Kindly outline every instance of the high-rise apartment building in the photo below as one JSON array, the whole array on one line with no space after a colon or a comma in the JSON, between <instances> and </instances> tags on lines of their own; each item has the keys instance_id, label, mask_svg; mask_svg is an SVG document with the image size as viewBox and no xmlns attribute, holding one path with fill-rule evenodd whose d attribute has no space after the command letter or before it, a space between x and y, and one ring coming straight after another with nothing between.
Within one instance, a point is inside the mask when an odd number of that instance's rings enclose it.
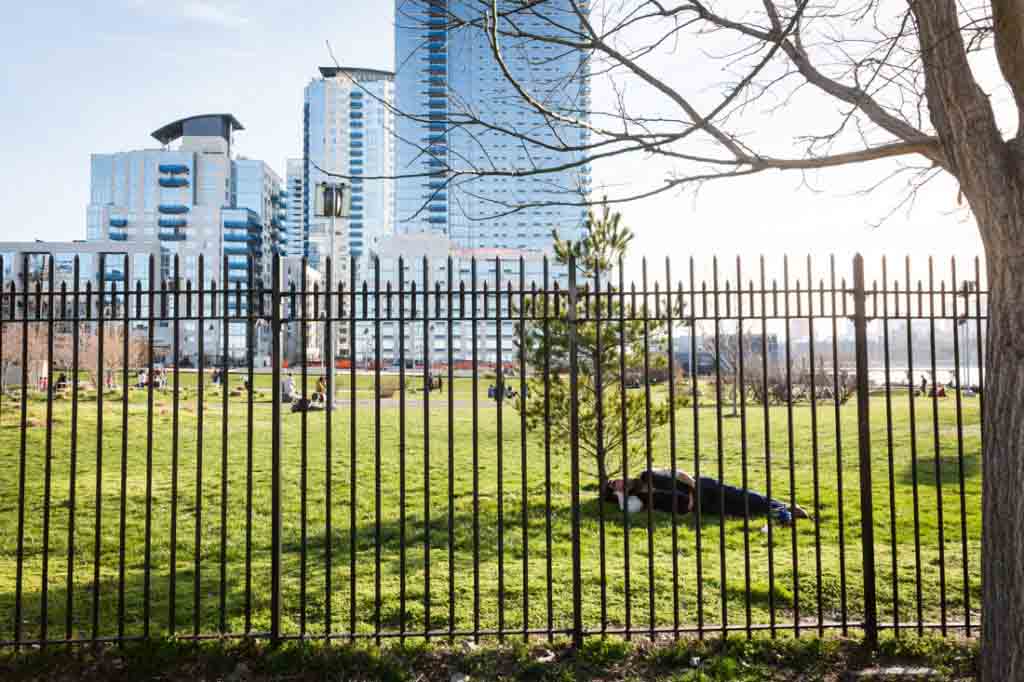
<instances>
[{"instance_id":1,"label":"high-rise apartment building","mask_svg":"<svg viewBox=\"0 0 1024 682\"><path fill-rule=\"evenodd\" d=\"M286 255L293 257L302 257L308 255L308 241L305 229L304 214L304 163L302 158L289 158L286 163L286 209L285 226L286 236L284 247Z\"/></svg>"},{"instance_id":2,"label":"high-rise apartment building","mask_svg":"<svg viewBox=\"0 0 1024 682\"><path fill-rule=\"evenodd\" d=\"M482 28L485 9L491 5L470 0L396 0L396 102L399 113L397 123L397 223L399 232L438 232L446 235L462 248L508 248L535 251L550 250L552 228L564 238L576 238L586 219L585 208L550 204L579 203L590 193L590 167L581 164L558 172L515 177L512 173L576 163L579 154L549 149L587 144L587 127L555 122L543 116L528 104L504 75ZM586 123L590 111L588 65L582 54L543 41L502 39L502 57L518 83L549 108ZM580 21L566 1L550 0L515 13L516 26L524 32L548 36L572 30ZM503 131L518 131L534 138L529 142ZM474 175L481 170L495 173L487 176ZM531 206L511 213L509 207ZM513 3L502 0L501 8Z\"/></svg>"},{"instance_id":3,"label":"high-rise apartment building","mask_svg":"<svg viewBox=\"0 0 1024 682\"><path fill-rule=\"evenodd\" d=\"M316 186L324 181L341 182L351 185L351 218L334 220L334 279L343 275L349 256L361 259L382 238L394 232L394 182L390 179L394 174L394 156L393 73L373 69L320 67L320 78L315 78L305 87L303 153L304 167L301 182L303 192L302 209L304 230L310 264L320 268L331 249L331 219L316 216ZM340 179L331 175L350 176L351 180ZM370 181L363 178L385 178Z\"/></svg>"},{"instance_id":4,"label":"high-rise apartment building","mask_svg":"<svg viewBox=\"0 0 1024 682\"><path fill-rule=\"evenodd\" d=\"M91 194L87 212L87 239L125 243L126 252L154 254L157 281L174 278L174 263L177 258L181 280L222 281L225 257L228 263L228 282L247 282L251 262L254 277L270 282L272 254L285 254L285 195L280 177L263 161L232 157L232 134L243 127L230 113L189 117L163 126L152 134L163 148L93 155L91 162ZM207 356L216 357L220 348L219 329L205 335ZM244 325L238 325L238 331L232 330L231 347L243 355L245 351ZM182 352L190 355L199 352L193 336L186 331ZM130 277L134 282L140 271L135 269ZM201 256L206 272L198 271Z\"/></svg>"},{"instance_id":5,"label":"high-rise apartment building","mask_svg":"<svg viewBox=\"0 0 1024 682\"><path fill-rule=\"evenodd\" d=\"M393 311L399 306L398 291L404 291L405 311L413 311L414 292L437 286L466 293L449 298L442 296L424 334L422 315L401 323L393 319L381 323L381 345L378 353L374 346L374 327L371 323L357 322L353 354L360 367L379 360L388 365L399 362L403 345L406 362L413 366L426 358L433 363L445 363L449 357L449 334L451 338L450 359L457 363L469 363L474 357L483 365L515 365L518 357L518 338L511 303L522 285L524 291L568 286L568 272L550 258L545 282L545 254L538 251L494 248L463 248L439 233L421 232L396 235L381 242L366 265L365 275L371 290L379 277L381 288L395 294L388 297L368 297L364 303L360 296L356 302L356 318L371 320L386 312L376 310L375 305L389 305ZM476 320L476 351L474 355L473 291L477 291L476 311L484 310L486 297L489 306L497 305L496 298L483 293L485 286L514 294L501 297L502 313L508 321L498 324L493 318Z\"/></svg>"}]
</instances>

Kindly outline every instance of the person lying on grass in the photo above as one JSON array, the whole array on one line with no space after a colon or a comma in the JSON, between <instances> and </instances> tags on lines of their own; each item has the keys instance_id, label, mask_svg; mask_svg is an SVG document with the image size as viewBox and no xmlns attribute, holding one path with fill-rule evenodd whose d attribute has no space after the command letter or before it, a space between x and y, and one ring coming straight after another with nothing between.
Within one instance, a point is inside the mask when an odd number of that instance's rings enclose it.
<instances>
[{"instance_id":1,"label":"person lying on grass","mask_svg":"<svg viewBox=\"0 0 1024 682\"><path fill-rule=\"evenodd\" d=\"M726 515L743 517L748 511L751 516L769 515L782 525L788 525L798 518L810 518L808 513L800 506L790 507L785 503L756 492L732 486L713 478L701 476L698 481L684 471L661 469L644 471L638 478L608 480L603 495L604 501L617 503L620 509L633 513L643 510L649 499L654 510L671 513L686 514L694 511L699 497L700 509L703 514Z\"/></svg>"}]
</instances>

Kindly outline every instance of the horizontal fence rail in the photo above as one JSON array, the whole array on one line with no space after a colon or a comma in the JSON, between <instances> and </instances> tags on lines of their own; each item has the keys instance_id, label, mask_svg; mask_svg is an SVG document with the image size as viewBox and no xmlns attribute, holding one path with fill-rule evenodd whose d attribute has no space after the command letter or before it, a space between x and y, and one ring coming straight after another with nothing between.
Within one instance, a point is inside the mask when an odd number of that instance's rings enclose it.
<instances>
[{"instance_id":1,"label":"horizontal fence rail","mask_svg":"<svg viewBox=\"0 0 1024 682\"><path fill-rule=\"evenodd\" d=\"M689 260L681 274L666 260L656 276L644 260L637 282L627 282L624 264L597 273L547 260L326 262L322 276L300 260L198 262L185 278L178 257L130 273L128 258L108 253L95 272L59 272L50 258L0 262L0 515L0 644L11 647L154 637L393 638L644 636L842 632L977 632L980 584L980 461L987 299L979 263L851 262L755 263Z\"/></svg>"}]
</instances>

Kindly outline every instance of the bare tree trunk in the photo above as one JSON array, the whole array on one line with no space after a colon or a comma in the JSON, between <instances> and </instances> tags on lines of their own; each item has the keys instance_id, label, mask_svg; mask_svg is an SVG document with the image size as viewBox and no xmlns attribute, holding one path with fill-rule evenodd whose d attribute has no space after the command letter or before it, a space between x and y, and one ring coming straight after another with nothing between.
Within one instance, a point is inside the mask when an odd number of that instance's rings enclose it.
<instances>
[{"instance_id":1,"label":"bare tree trunk","mask_svg":"<svg viewBox=\"0 0 1024 682\"><path fill-rule=\"evenodd\" d=\"M1013 253L989 254L988 266L991 292L984 395L982 584L983 596L983 638L982 679L991 682L1024 679L1024 238L1004 247ZM1024 227L1023 207L1016 219L1017 225Z\"/></svg>"},{"instance_id":2,"label":"bare tree trunk","mask_svg":"<svg viewBox=\"0 0 1024 682\"><path fill-rule=\"evenodd\" d=\"M957 179L977 221L985 247L990 297L983 417L982 646L981 679L986 682L1024 681L1024 152L1020 140L1004 142L987 96L973 77L962 39L951 39L960 32L955 0L913 0L910 4L919 28L930 116L941 141L947 168ZM1017 102L1024 102L1024 59L1021 54L1024 8L1022 0L993 0L996 44L1000 65Z\"/></svg>"}]
</instances>

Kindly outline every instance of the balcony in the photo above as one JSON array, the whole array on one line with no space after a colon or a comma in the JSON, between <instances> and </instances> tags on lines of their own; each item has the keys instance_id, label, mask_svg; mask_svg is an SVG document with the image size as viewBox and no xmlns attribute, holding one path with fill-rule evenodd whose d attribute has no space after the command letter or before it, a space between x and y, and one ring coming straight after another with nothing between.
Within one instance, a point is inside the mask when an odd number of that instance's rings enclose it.
<instances>
[{"instance_id":1,"label":"balcony","mask_svg":"<svg viewBox=\"0 0 1024 682\"><path fill-rule=\"evenodd\" d=\"M181 204L158 204L158 211L163 214L183 214L189 212L189 206Z\"/></svg>"},{"instance_id":2,"label":"balcony","mask_svg":"<svg viewBox=\"0 0 1024 682\"><path fill-rule=\"evenodd\" d=\"M226 233L222 236L225 242L254 242L261 241L258 236L245 234Z\"/></svg>"},{"instance_id":3,"label":"balcony","mask_svg":"<svg viewBox=\"0 0 1024 682\"><path fill-rule=\"evenodd\" d=\"M159 172L169 174L186 174L190 172L189 166L182 164L174 164L169 163L165 164L159 164L158 168Z\"/></svg>"},{"instance_id":4,"label":"balcony","mask_svg":"<svg viewBox=\"0 0 1024 682\"><path fill-rule=\"evenodd\" d=\"M158 227L167 228L181 228L187 226L187 220L184 218L173 218L162 217L158 218Z\"/></svg>"},{"instance_id":5,"label":"balcony","mask_svg":"<svg viewBox=\"0 0 1024 682\"><path fill-rule=\"evenodd\" d=\"M168 188L181 188L189 186L189 182L187 178L179 177L162 177L158 179L158 183L161 187Z\"/></svg>"},{"instance_id":6,"label":"balcony","mask_svg":"<svg viewBox=\"0 0 1024 682\"><path fill-rule=\"evenodd\" d=\"M117 232L113 231L109 233L109 239L113 241L128 241L128 235L123 232Z\"/></svg>"},{"instance_id":7,"label":"balcony","mask_svg":"<svg viewBox=\"0 0 1024 682\"><path fill-rule=\"evenodd\" d=\"M157 234L160 241L184 241L188 238L184 233L175 231L162 231Z\"/></svg>"},{"instance_id":8,"label":"balcony","mask_svg":"<svg viewBox=\"0 0 1024 682\"><path fill-rule=\"evenodd\" d=\"M114 227L122 228L128 226L128 219L121 217L111 217L109 220L109 226Z\"/></svg>"},{"instance_id":9,"label":"balcony","mask_svg":"<svg viewBox=\"0 0 1024 682\"><path fill-rule=\"evenodd\" d=\"M250 221L226 220L224 223L224 229L246 230L253 232L260 232L264 229L262 223L255 221Z\"/></svg>"},{"instance_id":10,"label":"balcony","mask_svg":"<svg viewBox=\"0 0 1024 682\"><path fill-rule=\"evenodd\" d=\"M248 256L251 252L248 247L227 246L223 248L223 254L231 256Z\"/></svg>"}]
</instances>

